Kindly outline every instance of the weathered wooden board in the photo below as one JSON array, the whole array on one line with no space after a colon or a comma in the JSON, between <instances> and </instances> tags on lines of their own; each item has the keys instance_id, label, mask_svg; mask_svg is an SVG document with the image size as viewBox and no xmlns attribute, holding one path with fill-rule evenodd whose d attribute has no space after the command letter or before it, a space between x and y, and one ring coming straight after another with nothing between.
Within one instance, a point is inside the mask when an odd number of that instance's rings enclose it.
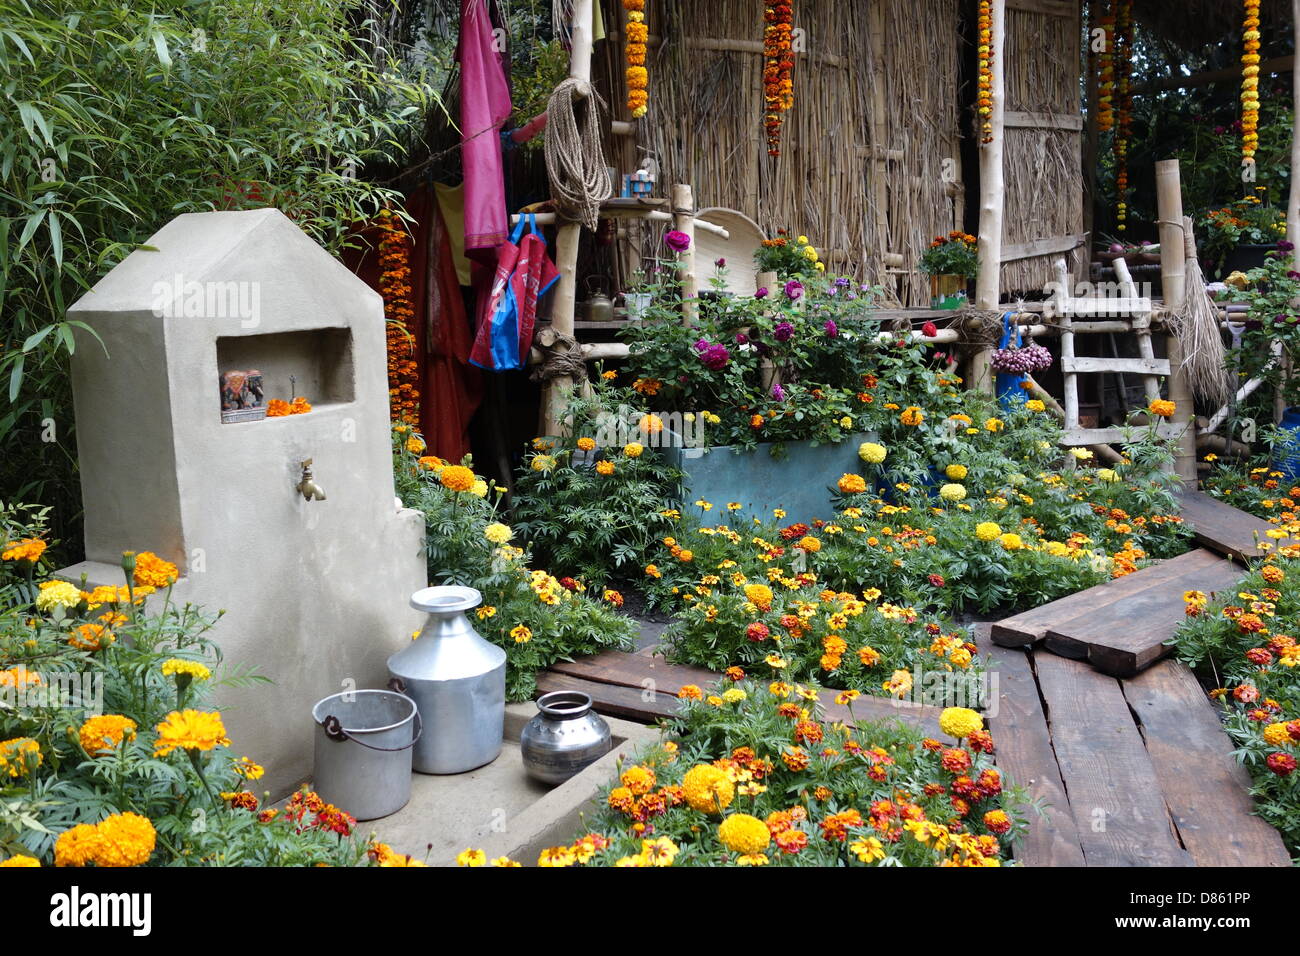
<instances>
[{"instance_id":1,"label":"weathered wooden board","mask_svg":"<svg viewBox=\"0 0 1300 956\"><path fill-rule=\"evenodd\" d=\"M554 691L580 691L592 696L594 709L599 713L645 723L655 723L674 714L678 703L677 699L671 695L640 690L624 686L587 680L549 671L538 675L537 685L539 694Z\"/></svg>"},{"instance_id":2,"label":"weathered wooden board","mask_svg":"<svg viewBox=\"0 0 1300 956\"><path fill-rule=\"evenodd\" d=\"M1202 492L1187 489L1178 492L1180 512L1186 524L1190 526L1197 542L1206 548L1240 561L1258 557L1260 553L1256 546L1258 541L1271 541L1265 533L1277 527L1261 519ZM1280 544L1295 543L1290 539L1283 539Z\"/></svg>"},{"instance_id":3,"label":"weathered wooden board","mask_svg":"<svg viewBox=\"0 0 1300 956\"><path fill-rule=\"evenodd\" d=\"M1194 861L1178 842L1156 779L1156 771L1117 681L1082 663L1043 653L1034 654L1034 664L1051 731L1053 746L1087 866L1187 866Z\"/></svg>"},{"instance_id":4,"label":"weathered wooden board","mask_svg":"<svg viewBox=\"0 0 1300 956\"><path fill-rule=\"evenodd\" d=\"M1277 831L1253 813L1249 774L1232 756L1233 743L1223 730L1214 708L1192 673L1182 663L1168 659L1122 685L1123 694L1139 722L1147 750L1156 771L1156 780L1176 825L1181 841L1199 866L1290 866L1290 857Z\"/></svg>"},{"instance_id":5,"label":"weathered wooden board","mask_svg":"<svg viewBox=\"0 0 1300 956\"><path fill-rule=\"evenodd\" d=\"M987 724L995 743L997 765L1011 781L1026 788L1031 798L1042 801L1046 816L1032 816L1029 832L1013 846L1014 857L1026 866L1081 866L1085 863L1068 795L1062 781L1031 662L1024 650L992 646L987 625L978 625L975 630L975 642L991 668L991 696L987 710Z\"/></svg>"},{"instance_id":6,"label":"weathered wooden board","mask_svg":"<svg viewBox=\"0 0 1300 956\"><path fill-rule=\"evenodd\" d=\"M550 669L555 672L588 680L619 685L639 690L648 689L675 696L683 685L694 685L706 689L723 676L707 669L667 663L662 657L641 655L619 651L607 651L597 655L572 661L557 662Z\"/></svg>"},{"instance_id":7,"label":"weathered wooden board","mask_svg":"<svg viewBox=\"0 0 1300 956\"><path fill-rule=\"evenodd\" d=\"M1203 549L1195 549L1182 555L1150 566L1128 575L1067 596L992 624L991 637L994 643L1007 647L1017 647L1042 641L1049 626L1064 623L1081 616L1093 614L1100 608L1119 601L1147 588L1218 561L1217 555Z\"/></svg>"},{"instance_id":8,"label":"weathered wooden board","mask_svg":"<svg viewBox=\"0 0 1300 956\"><path fill-rule=\"evenodd\" d=\"M1185 615L1184 591L1197 590L1208 593L1232 587L1240 577L1241 569L1224 558L1137 592L1111 604L1096 609L1093 613L1048 626L1044 642L1046 648L1062 656L1087 660L1089 664L1112 676L1127 677L1136 674L1170 652L1172 648L1166 644Z\"/></svg>"},{"instance_id":9,"label":"weathered wooden board","mask_svg":"<svg viewBox=\"0 0 1300 956\"><path fill-rule=\"evenodd\" d=\"M1145 432L1145 426L1129 428L1116 426L1099 428L1066 428L1058 439L1058 444L1068 447L1099 444L1122 443L1134 436L1139 437ZM1160 437L1168 439L1177 439L1185 430L1187 426L1170 422L1162 422L1157 425L1156 432Z\"/></svg>"},{"instance_id":10,"label":"weathered wooden board","mask_svg":"<svg viewBox=\"0 0 1300 956\"><path fill-rule=\"evenodd\" d=\"M1123 358L1101 357L1078 357L1061 361L1060 365L1062 372L1083 373L1106 373L1110 372L1166 376L1170 375L1170 365L1168 359Z\"/></svg>"}]
</instances>

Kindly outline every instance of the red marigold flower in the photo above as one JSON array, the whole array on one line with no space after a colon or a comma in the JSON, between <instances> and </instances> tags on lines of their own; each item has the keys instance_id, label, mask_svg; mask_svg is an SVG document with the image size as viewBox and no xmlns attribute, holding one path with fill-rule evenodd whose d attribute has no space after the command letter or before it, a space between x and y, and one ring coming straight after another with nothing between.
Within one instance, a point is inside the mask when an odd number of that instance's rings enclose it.
<instances>
[{"instance_id":1,"label":"red marigold flower","mask_svg":"<svg viewBox=\"0 0 1300 956\"><path fill-rule=\"evenodd\" d=\"M819 743L823 740L823 729L821 724L815 721L807 720L801 720L796 724L794 736L797 743L808 745Z\"/></svg>"},{"instance_id":2,"label":"red marigold flower","mask_svg":"<svg viewBox=\"0 0 1300 956\"><path fill-rule=\"evenodd\" d=\"M944 769L953 774L962 774L971 767L971 755L965 750L957 748L948 748L943 751L941 757L941 764Z\"/></svg>"},{"instance_id":3,"label":"red marigold flower","mask_svg":"<svg viewBox=\"0 0 1300 956\"><path fill-rule=\"evenodd\" d=\"M763 641L769 637L770 631L768 627L762 622L752 622L746 629L746 637L752 642L758 643Z\"/></svg>"},{"instance_id":4,"label":"red marigold flower","mask_svg":"<svg viewBox=\"0 0 1300 956\"><path fill-rule=\"evenodd\" d=\"M946 586L946 582L943 576L936 573L928 575L929 582L933 587L942 588Z\"/></svg>"},{"instance_id":5,"label":"red marigold flower","mask_svg":"<svg viewBox=\"0 0 1300 956\"><path fill-rule=\"evenodd\" d=\"M970 735L967 739L972 750L979 752L990 754L995 753L994 743L991 734L986 730L981 730Z\"/></svg>"},{"instance_id":6,"label":"red marigold flower","mask_svg":"<svg viewBox=\"0 0 1300 956\"><path fill-rule=\"evenodd\" d=\"M1297 765L1296 760L1293 756L1280 752L1276 752L1267 757L1266 762L1269 769L1276 774L1280 776L1288 776L1295 771Z\"/></svg>"},{"instance_id":7,"label":"red marigold flower","mask_svg":"<svg viewBox=\"0 0 1300 956\"><path fill-rule=\"evenodd\" d=\"M745 673L741 667L737 666L733 666L728 668L724 671L724 675L733 682L738 682L744 679Z\"/></svg>"},{"instance_id":8,"label":"red marigold flower","mask_svg":"<svg viewBox=\"0 0 1300 956\"><path fill-rule=\"evenodd\" d=\"M1262 667L1272 664L1274 659L1272 652L1265 648L1257 647L1249 649L1245 654L1246 659L1252 663Z\"/></svg>"},{"instance_id":9,"label":"red marigold flower","mask_svg":"<svg viewBox=\"0 0 1300 956\"><path fill-rule=\"evenodd\" d=\"M808 841L807 834L801 830L792 828L783 830L774 834L774 840L782 852L792 855L797 853L806 848Z\"/></svg>"},{"instance_id":10,"label":"red marigold flower","mask_svg":"<svg viewBox=\"0 0 1300 956\"><path fill-rule=\"evenodd\" d=\"M933 338L937 335L938 329L934 322L928 321L922 326L921 332L926 338Z\"/></svg>"},{"instance_id":11,"label":"red marigold flower","mask_svg":"<svg viewBox=\"0 0 1300 956\"><path fill-rule=\"evenodd\" d=\"M1259 698L1259 690L1252 685L1246 684L1241 684L1233 690L1233 695L1239 702L1246 703L1252 703Z\"/></svg>"},{"instance_id":12,"label":"red marigold flower","mask_svg":"<svg viewBox=\"0 0 1300 956\"><path fill-rule=\"evenodd\" d=\"M983 820L986 827L992 832L1000 835L1009 831L1012 825L1011 821L1005 811L999 810L991 810L985 814Z\"/></svg>"}]
</instances>

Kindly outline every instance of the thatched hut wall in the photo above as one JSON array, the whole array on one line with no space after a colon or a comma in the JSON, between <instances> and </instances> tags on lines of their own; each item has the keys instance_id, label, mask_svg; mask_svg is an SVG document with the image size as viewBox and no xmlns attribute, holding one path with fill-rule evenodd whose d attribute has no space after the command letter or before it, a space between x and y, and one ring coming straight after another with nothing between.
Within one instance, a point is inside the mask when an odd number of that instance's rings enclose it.
<instances>
[{"instance_id":1,"label":"thatched hut wall","mask_svg":"<svg viewBox=\"0 0 1300 956\"><path fill-rule=\"evenodd\" d=\"M1025 9L1025 4L1007 4L1005 106L1008 115L1004 138L1005 207L1003 237L1005 258L1007 246L1083 234L1082 123L1080 119L1080 73L1081 27L1077 10L1068 16ZM1058 252L1003 262L999 287L1004 291L1038 291L1053 278L1052 261L1062 253ZM1077 271L1087 250L1082 246L1067 257L1072 271Z\"/></svg>"},{"instance_id":2,"label":"thatched hut wall","mask_svg":"<svg viewBox=\"0 0 1300 956\"><path fill-rule=\"evenodd\" d=\"M804 0L796 6L796 28L803 31L804 52L795 59L795 108L786 115L780 158L769 158L763 128L762 54L763 4L760 0L679 0L649 4L651 96L648 115L639 123L635 141L609 144L625 171L635 155L653 154L661 163L661 183L691 182L698 207L721 206L744 211L771 235L779 228L809 236L825 253L832 269L886 284L906 305L928 302L928 285L913 267L931 237L961 225L964 208L959 147L960 69L959 0ZM611 43L596 72L618 118L625 118L618 46ZM620 3L606 3L607 24L617 29Z\"/></svg>"}]
</instances>

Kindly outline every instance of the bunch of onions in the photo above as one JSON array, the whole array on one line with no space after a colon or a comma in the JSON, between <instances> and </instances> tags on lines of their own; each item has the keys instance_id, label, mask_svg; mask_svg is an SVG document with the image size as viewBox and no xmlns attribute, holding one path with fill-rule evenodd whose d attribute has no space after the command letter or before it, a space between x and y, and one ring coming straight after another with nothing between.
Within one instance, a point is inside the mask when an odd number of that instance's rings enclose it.
<instances>
[{"instance_id":1,"label":"bunch of onions","mask_svg":"<svg viewBox=\"0 0 1300 956\"><path fill-rule=\"evenodd\" d=\"M1030 344L1022 347L1013 347L998 349L991 354L991 365L997 373L1024 375L1048 368L1052 363L1052 355L1045 347L1035 344Z\"/></svg>"}]
</instances>

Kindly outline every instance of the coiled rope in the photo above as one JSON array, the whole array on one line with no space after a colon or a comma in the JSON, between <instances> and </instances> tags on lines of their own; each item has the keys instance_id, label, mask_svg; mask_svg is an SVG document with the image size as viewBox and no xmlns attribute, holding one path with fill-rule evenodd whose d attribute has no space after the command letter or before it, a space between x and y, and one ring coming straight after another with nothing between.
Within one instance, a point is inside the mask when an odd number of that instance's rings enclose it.
<instances>
[{"instance_id":1,"label":"coiled rope","mask_svg":"<svg viewBox=\"0 0 1300 956\"><path fill-rule=\"evenodd\" d=\"M604 102L589 82L570 77L558 85L549 99L547 129L545 140L545 159L553 198L559 215L595 230L601 205L613 195L613 189L601 143L601 118Z\"/></svg>"}]
</instances>

